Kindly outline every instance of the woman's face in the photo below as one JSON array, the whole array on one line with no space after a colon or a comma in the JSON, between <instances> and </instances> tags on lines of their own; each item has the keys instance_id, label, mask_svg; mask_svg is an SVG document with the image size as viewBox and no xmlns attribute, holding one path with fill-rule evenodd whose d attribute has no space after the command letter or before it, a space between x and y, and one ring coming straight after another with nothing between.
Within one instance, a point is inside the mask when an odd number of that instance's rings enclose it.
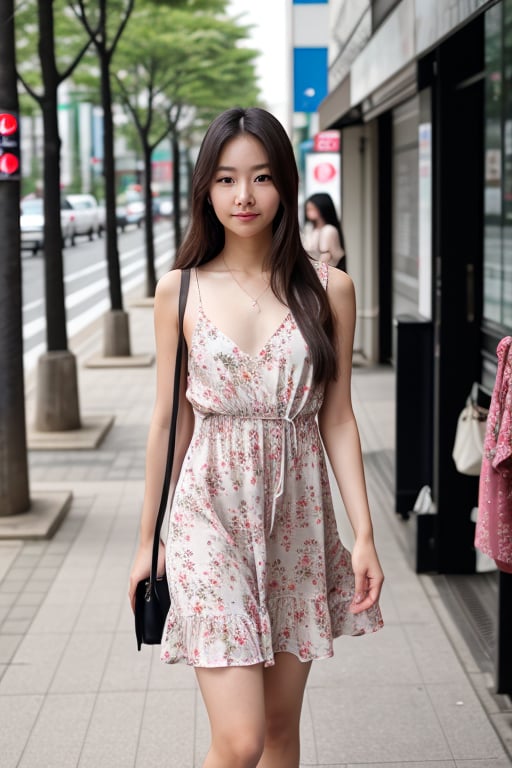
<instances>
[{"instance_id":1,"label":"woman's face","mask_svg":"<svg viewBox=\"0 0 512 768\"><path fill-rule=\"evenodd\" d=\"M315 224L320 223L322 220L320 212L316 205L311 202L306 202L306 219L311 222Z\"/></svg>"},{"instance_id":2,"label":"woman's face","mask_svg":"<svg viewBox=\"0 0 512 768\"><path fill-rule=\"evenodd\" d=\"M209 191L209 196L215 212L225 231L239 237L253 237L263 233L272 235L272 223L278 211L280 201L279 194L273 182L267 154L261 142L250 134L242 134L227 142L220 153L216 170Z\"/></svg>"}]
</instances>

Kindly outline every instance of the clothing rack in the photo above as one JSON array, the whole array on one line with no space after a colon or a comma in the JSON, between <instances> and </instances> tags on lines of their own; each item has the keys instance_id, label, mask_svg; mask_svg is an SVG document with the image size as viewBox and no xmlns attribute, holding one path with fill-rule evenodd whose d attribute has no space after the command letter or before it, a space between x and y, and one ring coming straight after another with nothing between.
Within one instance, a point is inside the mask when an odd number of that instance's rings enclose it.
<instances>
[{"instance_id":1,"label":"clothing rack","mask_svg":"<svg viewBox=\"0 0 512 768\"><path fill-rule=\"evenodd\" d=\"M512 614L510 608L512 604L512 575L500 571L498 577L497 625L496 630L495 659L495 685L497 693L512 695ZM477 381L472 386L471 397L472 401L478 406L486 409L490 407L492 392Z\"/></svg>"}]
</instances>

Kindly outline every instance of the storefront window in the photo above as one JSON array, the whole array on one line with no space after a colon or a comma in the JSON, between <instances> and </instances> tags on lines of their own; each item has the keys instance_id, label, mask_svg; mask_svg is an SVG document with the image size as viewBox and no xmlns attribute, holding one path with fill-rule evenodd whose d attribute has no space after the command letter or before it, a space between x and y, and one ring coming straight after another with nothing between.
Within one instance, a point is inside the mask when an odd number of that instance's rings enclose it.
<instances>
[{"instance_id":1,"label":"storefront window","mask_svg":"<svg viewBox=\"0 0 512 768\"><path fill-rule=\"evenodd\" d=\"M486 54L485 115L485 160L484 213L485 217L484 238L484 316L487 320L502 324L503 320L503 259L502 202L503 195L502 178L502 76L503 55L501 30L502 26L502 9L501 4L490 9L485 18Z\"/></svg>"},{"instance_id":2,"label":"storefront window","mask_svg":"<svg viewBox=\"0 0 512 768\"><path fill-rule=\"evenodd\" d=\"M485 133L485 195L484 202L485 220L484 245L484 319L512 329L512 0L505 0L488 11L485 18L486 48Z\"/></svg>"},{"instance_id":3,"label":"storefront window","mask_svg":"<svg viewBox=\"0 0 512 768\"><path fill-rule=\"evenodd\" d=\"M504 150L503 215L503 319L505 326L512 327L512 0L507 0L504 4L504 35L503 44L504 48L503 63L503 94L504 116L503 143Z\"/></svg>"}]
</instances>

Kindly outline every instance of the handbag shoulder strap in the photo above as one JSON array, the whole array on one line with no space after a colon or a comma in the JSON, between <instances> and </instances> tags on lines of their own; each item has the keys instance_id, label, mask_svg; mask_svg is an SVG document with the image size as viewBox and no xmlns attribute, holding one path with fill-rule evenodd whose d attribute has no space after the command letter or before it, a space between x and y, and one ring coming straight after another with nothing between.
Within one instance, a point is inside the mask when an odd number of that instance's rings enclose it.
<instances>
[{"instance_id":1,"label":"handbag shoulder strap","mask_svg":"<svg viewBox=\"0 0 512 768\"><path fill-rule=\"evenodd\" d=\"M176 435L183 352L185 345L183 333L183 322L190 280L190 270L186 269L181 272L178 315L178 338L174 376L172 413L169 436L166 465L161 498L155 527L150 578L151 585L155 594L154 585L156 581L161 528L165 514L168 497L175 450Z\"/></svg>"}]
</instances>

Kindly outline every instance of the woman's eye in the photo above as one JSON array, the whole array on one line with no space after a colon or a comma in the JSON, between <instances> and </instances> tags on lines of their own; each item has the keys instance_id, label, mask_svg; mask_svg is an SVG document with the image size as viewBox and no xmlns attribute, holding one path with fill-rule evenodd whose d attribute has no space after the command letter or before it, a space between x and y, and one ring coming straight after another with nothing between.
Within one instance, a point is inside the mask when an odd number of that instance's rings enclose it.
<instances>
[{"instance_id":1,"label":"woman's eye","mask_svg":"<svg viewBox=\"0 0 512 768\"><path fill-rule=\"evenodd\" d=\"M272 181L272 177L268 174L260 174L260 175L256 177L256 181L262 183L260 182L265 182Z\"/></svg>"},{"instance_id":2,"label":"woman's eye","mask_svg":"<svg viewBox=\"0 0 512 768\"><path fill-rule=\"evenodd\" d=\"M233 183L233 181L232 177L220 177L222 178L218 178L216 183L224 184L228 184Z\"/></svg>"}]
</instances>

